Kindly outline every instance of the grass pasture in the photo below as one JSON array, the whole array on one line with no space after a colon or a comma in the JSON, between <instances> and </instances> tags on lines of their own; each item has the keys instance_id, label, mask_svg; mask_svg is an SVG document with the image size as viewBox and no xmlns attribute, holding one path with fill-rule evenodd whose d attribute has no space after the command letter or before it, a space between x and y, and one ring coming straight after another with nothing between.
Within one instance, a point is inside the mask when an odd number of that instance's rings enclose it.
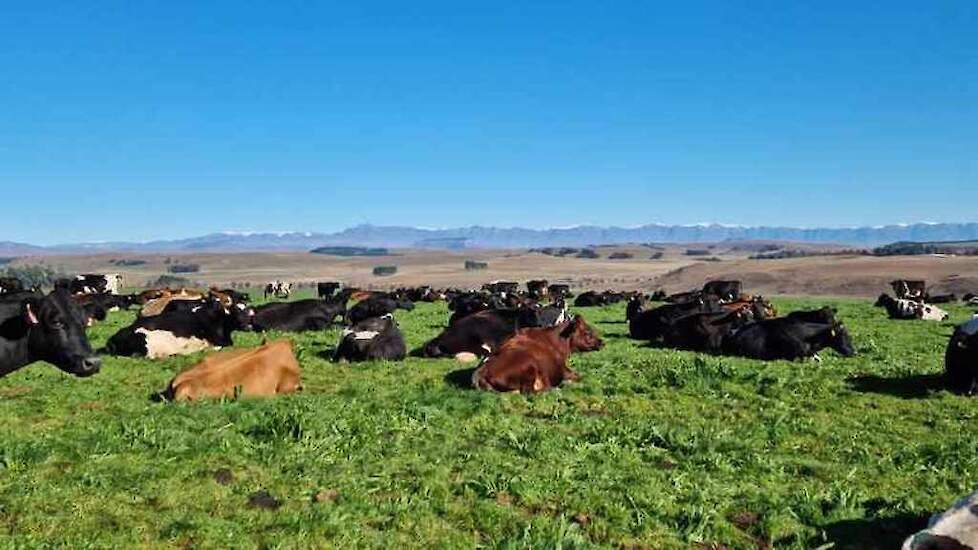
<instances>
[{"instance_id":1,"label":"grass pasture","mask_svg":"<svg viewBox=\"0 0 978 550\"><path fill-rule=\"evenodd\" d=\"M303 367L304 393L275 399L185 404L154 404L148 397L201 356L155 361L106 357L101 374L80 381L39 363L0 380L0 546L6 547L395 548L894 548L930 514L973 489L978 479L978 412L973 401L936 389L945 345L954 324L969 317L970 310L956 306L950 323L894 322L865 300L777 299L781 311L835 304L851 332L859 355L849 360L825 351L822 363L761 362L651 348L627 339L623 306L578 309L606 337L606 349L571 359L583 381L540 396L496 395L456 387L454 361L410 359L401 363L333 364L327 360L340 331L292 335ZM444 304L421 304L415 311L396 314L412 348L438 333L448 316ZM135 315L121 311L89 332L96 348ZM261 335L238 333L237 345L259 344ZM255 504L257 491L266 491L275 501Z\"/></svg>"}]
</instances>

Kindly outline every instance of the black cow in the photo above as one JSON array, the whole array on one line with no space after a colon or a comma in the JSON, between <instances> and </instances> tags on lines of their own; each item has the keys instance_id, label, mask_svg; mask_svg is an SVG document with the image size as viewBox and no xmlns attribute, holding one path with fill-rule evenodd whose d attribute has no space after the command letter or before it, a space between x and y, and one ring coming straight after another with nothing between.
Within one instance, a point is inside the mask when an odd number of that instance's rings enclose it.
<instances>
[{"instance_id":1,"label":"black cow","mask_svg":"<svg viewBox=\"0 0 978 550\"><path fill-rule=\"evenodd\" d=\"M552 299L562 298L566 299L574 297L573 293L571 292L570 285L566 284L552 284L548 286L548 293Z\"/></svg>"},{"instance_id":2,"label":"black cow","mask_svg":"<svg viewBox=\"0 0 978 550\"><path fill-rule=\"evenodd\" d=\"M255 330L263 331L274 330L292 332L315 331L322 330L332 325L337 318L341 320L347 316L347 304L351 290L347 288L328 301L316 299L309 299L292 302L271 303L255 308L254 321Z\"/></svg>"},{"instance_id":3,"label":"black cow","mask_svg":"<svg viewBox=\"0 0 978 550\"><path fill-rule=\"evenodd\" d=\"M348 311L347 320L349 324L354 325L362 321L375 317L381 317L385 315L394 313L395 310L400 309L410 311L414 309L414 305L411 301L391 295L376 295L357 303Z\"/></svg>"},{"instance_id":4,"label":"black cow","mask_svg":"<svg viewBox=\"0 0 978 550\"><path fill-rule=\"evenodd\" d=\"M156 358L188 354L214 347L232 346L232 332L238 330L248 330L253 320L253 311L230 308L213 299L188 311L168 311L155 316L137 318L133 324L120 330L107 341L106 350L113 355Z\"/></svg>"},{"instance_id":5,"label":"black cow","mask_svg":"<svg viewBox=\"0 0 978 550\"><path fill-rule=\"evenodd\" d=\"M37 361L47 361L63 371L79 377L91 376L99 371L101 360L95 357L85 333L85 317L81 308L73 302L66 291L57 290L45 296L37 293L18 293L0 297L0 377Z\"/></svg>"},{"instance_id":6,"label":"black cow","mask_svg":"<svg viewBox=\"0 0 978 550\"><path fill-rule=\"evenodd\" d=\"M392 294L412 302L419 302L432 303L441 300L445 298L444 294L435 291L429 286L419 286L421 287L405 288L399 289Z\"/></svg>"},{"instance_id":7,"label":"black cow","mask_svg":"<svg viewBox=\"0 0 978 550\"><path fill-rule=\"evenodd\" d=\"M449 308L453 313L449 321L449 325L455 324L459 320L477 312L496 309L504 309L507 305L501 298L483 293L472 293L459 296L450 302Z\"/></svg>"},{"instance_id":8,"label":"black cow","mask_svg":"<svg viewBox=\"0 0 978 550\"><path fill-rule=\"evenodd\" d=\"M507 281L495 281L484 285L483 285L482 289L494 294L517 294L519 291L519 283Z\"/></svg>"},{"instance_id":9,"label":"black cow","mask_svg":"<svg viewBox=\"0 0 978 550\"><path fill-rule=\"evenodd\" d=\"M714 296L703 296L696 302L677 304L668 304L660 306L651 310L641 311L629 321L629 333L631 338L641 340L653 341L658 340L672 323L681 318L690 315L704 313L716 313L723 312L719 299Z\"/></svg>"},{"instance_id":10,"label":"black cow","mask_svg":"<svg viewBox=\"0 0 978 550\"><path fill-rule=\"evenodd\" d=\"M548 295L548 280L531 280L526 283L529 297L536 299L540 299Z\"/></svg>"},{"instance_id":11,"label":"black cow","mask_svg":"<svg viewBox=\"0 0 978 550\"><path fill-rule=\"evenodd\" d=\"M462 319L447 328L438 336L426 344L423 349L423 355L427 357L444 357L455 356L461 353L470 353L479 356L484 356L495 350L519 329L541 326L536 310L521 308L477 312Z\"/></svg>"},{"instance_id":12,"label":"black cow","mask_svg":"<svg viewBox=\"0 0 978 550\"><path fill-rule=\"evenodd\" d=\"M646 306L646 301L644 297L640 295L636 295L629 300L626 309L626 321L631 321L641 313Z\"/></svg>"},{"instance_id":13,"label":"black cow","mask_svg":"<svg viewBox=\"0 0 978 550\"><path fill-rule=\"evenodd\" d=\"M694 291L677 293L669 295L664 298L665 302L673 304L686 304L700 302L704 297L704 293L699 290Z\"/></svg>"},{"instance_id":14,"label":"black cow","mask_svg":"<svg viewBox=\"0 0 978 550\"><path fill-rule=\"evenodd\" d=\"M948 388L953 392L965 395L974 395L978 390L978 316L970 321L957 327L948 344L945 355L945 381Z\"/></svg>"},{"instance_id":15,"label":"black cow","mask_svg":"<svg viewBox=\"0 0 978 550\"><path fill-rule=\"evenodd\" d=\"M614 304L623 301L626 297L626 293L611 291L602 292L588 291L581 294L576 297L574 303L575 307L583 307L604 306Z\"/></svg>"},{"instance_id":16,"label":"black cow","mask_svg":"<svg viewBox=\"0 0 978 550\"><path fill-rule=\"evenodd\" d=\"M774 360L781 359L792 360L816 356L817 352L825 348L832 348L845 358L855 355L850 336L844 325L839 322L831 324L807 322L798 318L784 317L754 322L744 327L724 340L723 347L724 352L735 355L764 360Z\"/></svg>"},{"instance_id":17,"label":"black cow","mask_svg":"<svg viewBox=\"0 0 978 550\"><path fill-rule=\"evenodd\" d=\"M342 287L342 283L338 282L317 282L317 294L319 298L324 299L332 298Z\"/></svg>"},{"instance_id":18,"label":"black cow","mask_svg":"<svg viewBox=\"0 0 978 550\"><path fill-rule=\"evenodd\" d=\"M345 330L334 354L334 360L339 361L400 360L404 359L407 354L406 344L402 333L392 315L386 315L382 317L366 319Z\"/></svg>"},{"instance_id":19,"label":"black cow","mask_svg":"<svg viewBox=\"0 0 978 550\"><path fill-rule=\"evenodd\" d=\"M720 352L724 339L733 333L754 320L754 311L750 308L744 308L729 312L715 312L694 314L679 318L665 328L662 337L664 345L678 349L714 353Z\"/></svg>"},{"instance_id":20,"label":"black cow","mask_svg":"<svg viewBox=\"0 0 978 550\"><path fill-rule=\"evenodd\" d=\"M251 301L251 297L249 293L242 292L232 289L223 289L211 288L210 291L212 295L222 295L226 296L235 303L248 303Z\"/></svg>"},{"instance_id":21,"label":"black cow","mask_svg":"<svg viewBox=\"0 0 978 550\"><path fill-rule=\"evenodd\" d=\"M702 289L703 294L716 296L723 302L737 301L741 294L742 285L741 281L733 280L720 280L716 281L710 281L705 284Z\"/></svg>"},{"instance_id":22,"label":"black cow","mask_svg":"<svg viewBox=\"0 0 978 550\"><path fill-rule=\"evenodd\" d=\"M24 292L25 288L22 281L20 279L12 277L0 277L0 295L12 293Z\"/></svg>"}]
</instances>

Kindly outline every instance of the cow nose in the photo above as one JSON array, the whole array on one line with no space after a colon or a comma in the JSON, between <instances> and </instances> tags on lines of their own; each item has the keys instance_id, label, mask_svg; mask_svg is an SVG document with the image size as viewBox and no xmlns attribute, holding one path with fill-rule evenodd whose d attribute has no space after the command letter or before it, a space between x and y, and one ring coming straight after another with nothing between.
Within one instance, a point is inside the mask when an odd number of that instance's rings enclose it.
<instances>
[{"instance_id":1,"label":"cow nose","mask_svg":"<svg viewBox=\"0 0 978 550\"><path fill-rule=\"evenodd\" d=\"M102 363L102 359L98 357L88 357L82 360L82 365L86 371L96 372L99 370Z\"/></svg>"}]
</instances>

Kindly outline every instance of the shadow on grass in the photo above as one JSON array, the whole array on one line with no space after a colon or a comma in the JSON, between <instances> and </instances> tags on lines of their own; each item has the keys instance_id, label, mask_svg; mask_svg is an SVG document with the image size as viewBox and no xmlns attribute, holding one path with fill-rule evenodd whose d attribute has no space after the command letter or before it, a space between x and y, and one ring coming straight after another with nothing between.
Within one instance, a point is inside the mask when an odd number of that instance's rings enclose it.
<instances>
[{"instance_id":1,"label":"shadow on grass","mask_svg":"<svg viewBox=\"0 0 978 550\"><path fill-rule=\"evenodd\" d=\"M928 398L934 393L943 389L943 376L936 374L914 375L892 378L887 378L875 375L864 375L851 378L847 381L850 387L855 391L863 393L878 393L906 399L919 399Z\"/></svg>"},{"instance_id":2,"label":"shadow on grass","mask_svg":"<svg viewBox=\"0 0 978 550\"><path fill-rule=\"evenodd\" d=\"M449 372L444 376L444 381L448 384L461 389L473 389L472 382L472 377L476 369L476 366L471 368L461 369Z\"/></svg>"},{"instance_id":3,"label":"shadow on grass","mask_svg":"<svg viewBox=\"0 0 978 550\"><path fill-rule=\"evenodd\" d=\"M856 550L888 550L899 548L904 540L914 533L926 528L929 517L910 514L901 514L893 517L858 519L841 521L830 524L824 528L829 541L835 544L834 549L839 550L849 549Z\"/></svg>"}]
</instances>

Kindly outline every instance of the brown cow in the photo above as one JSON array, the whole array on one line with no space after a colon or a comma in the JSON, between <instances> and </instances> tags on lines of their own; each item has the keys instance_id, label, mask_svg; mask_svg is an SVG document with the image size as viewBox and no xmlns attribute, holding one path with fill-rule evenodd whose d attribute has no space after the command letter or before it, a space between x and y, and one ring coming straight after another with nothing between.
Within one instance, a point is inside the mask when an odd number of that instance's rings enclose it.
<instances>
[{"instance_id":1,"label":"brown cow","mask_svg":"<svg viewBox=\"0 0 978 550\"><path fill-rule=\"evenodd\" d=\"M571 353L577 351L594 351L603 347L603 343L580 315L571 320L550 328L530 328L521 330L508 340L473 373L473 385L478 389L494 391L531 393L544 391L560 385L565 380L573 381L579 379L579 375L567 366L567 360Z\"/></svg>"},{"instance_id":2,"label":"brown cow","mask_svg":"<svg viewBox=\"0 0 978 550\"><path fill-rule=\"evenodd\" d=\"M206 398L234 397L239 394L250 397L260 396L264 397L292 393L300 389L301 371L289 340L282 339L274 341L256 348L228 350L210 355L200 363L178 374L172 381L163 395L167 400L196 400Z\"/></svg>"}]
</instances>

